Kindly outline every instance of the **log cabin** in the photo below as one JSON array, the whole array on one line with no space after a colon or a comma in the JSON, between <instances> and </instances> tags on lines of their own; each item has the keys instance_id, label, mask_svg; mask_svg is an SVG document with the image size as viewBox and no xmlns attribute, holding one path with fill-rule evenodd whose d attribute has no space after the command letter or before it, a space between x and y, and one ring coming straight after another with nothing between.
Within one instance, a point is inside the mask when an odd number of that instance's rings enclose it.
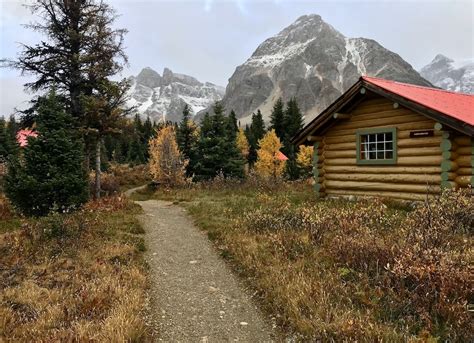
<instances>
[{"instance_id":1,"label":"log cabin","mask_svg":"<svg viewBox=\"0 0 474 343\"><path fill-rule=\"evenodd\" d=\"M349 89L301 130L292 140L294 145L310 144L314 145L313 168L316 195L320 197L330 196L385 197L407 200L424 200L427 194L438 194L445 188L474 187L474 95L451 92L438 89L413 85L377 78L363 76Z\"/></svg>"}]
</instances>

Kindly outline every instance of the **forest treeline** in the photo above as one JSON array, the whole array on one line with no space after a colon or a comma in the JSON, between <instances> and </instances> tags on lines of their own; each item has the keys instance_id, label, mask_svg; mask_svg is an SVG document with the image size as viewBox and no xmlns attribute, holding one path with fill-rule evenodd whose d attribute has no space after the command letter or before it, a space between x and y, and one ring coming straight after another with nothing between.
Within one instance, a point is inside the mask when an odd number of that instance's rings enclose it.
<instances>
[{"instance_id":1,"label":"forest treeline","mask_svg":"<svg viewBox=\"0 0 474 343\"><path fill-rule=\"evenodd\" d=\"M295 99L290 99L285 105L281 99L275 105L270 117L270 125L267 130L260 110L253 114L249 125L240 128L235 111L227 111L218 101L214 106L212 114L206 114L199 125L193 121L188 105L184 108L182 121L178 123L153 123L149 118L143 119L127 103L130 85L127 80L115 81L128 62L124 49L124 37L128 30L115 27L117 15L114 9L104 1L91 0L66 2L62 1L35 0L28 5L37 20L27 27L41 35L42 39L34 45L22 44L17 58L0 60L0 67L15 69L32 76L32 81L25 84L26 90L39 94L31 102L31 106L22 112L20 123L13 117L0 120L0 158L6 162L7 172L4 178L4 190L11 201L21 212L32 215L44 215L54 210L63 211L78 207L89 198L89 184L94 184L92 192L97 199L101 196L101 175L110 163L137 165L149 163L169 172L170 163L184 173L187 181L209 180L219 175L234 178L243 178L253 170L263 176L296 179L302 174L301 161L308 161L307 157L298 159L298 147L291 146L290 139L303 125L303 118ZM19 128L33 129L35 133L27 138L27 144L20 148L16 142ZM160 132L170 134L174 139L159 138ZM150 143L161 151L151 152ZM174 152L179 155L166 160ZM150 155L159 158L150 162ZM90 179L91 170L94 174L93 183ZM310 167L306 166L306 174Z\"/></svg>"}]
</instances>

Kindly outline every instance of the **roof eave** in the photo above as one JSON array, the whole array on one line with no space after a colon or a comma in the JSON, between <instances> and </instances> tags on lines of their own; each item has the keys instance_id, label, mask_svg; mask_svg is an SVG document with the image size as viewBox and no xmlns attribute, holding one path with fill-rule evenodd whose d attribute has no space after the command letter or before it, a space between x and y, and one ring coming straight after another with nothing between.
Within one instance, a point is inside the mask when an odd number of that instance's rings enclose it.
<instances>
[{"instance_id":1,"label":"roof eave","mask_svg":"<svg viewBox=\"0 0 474 343\"><path fill-rule=\"evenodd\" d=\"M291 143L297 146L304 144L306 141L308 136L320 127L325 123L332 118L332 114L339 110L353 99L355 95L357 95L362 85L363 81L361 77L354 85L345 92L329 106L318 115L308 124L302 129L292 138Z\"/></svg>"},{"instance_id":2,"label":"roof eave","mask_svg":"<svg viewBox=\"0 0 474 343\"><path fill-rule=\"evenodd\" d=\"M314 133L331 119L333 114L338 111L355 98L359 91L363 87L373 92L400 104L418 113L469 136L474 138L474 126L467 123L425 106L389 91L379 86L373 84L361 77L350 89L343 94L315 118L305 127L296 134L291 140L292 144L299 146L307 141L307 137Z\"/></svg>"}]
</instances>

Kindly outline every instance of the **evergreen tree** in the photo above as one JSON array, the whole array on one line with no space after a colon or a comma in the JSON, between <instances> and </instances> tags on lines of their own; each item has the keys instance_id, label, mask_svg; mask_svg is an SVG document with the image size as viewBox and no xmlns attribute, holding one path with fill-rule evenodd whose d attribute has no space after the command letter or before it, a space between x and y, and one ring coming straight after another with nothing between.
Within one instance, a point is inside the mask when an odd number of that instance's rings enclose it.
<instances>
[{"instance_id":1,"label":"evergreen tree","mask_svg":"<svg viewBox=\"0 0 474 343\"><path fill-rule=\"evenodd\" d=\"M4 117L0 117L0 163L4 162L7 158L8 154L7 140L6 123Z\"/></svg>"},{"instance_id":2,"label":"evergreen tree","mask_svg":"<svg viewBox=\"0 0 474 343\"><path fill-rule=\"evenodd\" d=\"M283 140L283 152L288 158L286 165L286 174L289 179L294 180L299 178L300 174L299 167L297 163L296 158L298 151L298 147L295 147L291 142L292 137L294 136L303 128L304 124L302 115L295 98L292 98L287 104L284 120L285 126L285 132Z\"/></svg>"},{"instance_id":3,"label":"evergreen tree","mask_svg":"<svg viewBox=\"0 0 474 343\"><path fill-rule=\"evenodd\" d=\"M227 121L228 121L227 125L229 133L229 135L231 135L230 139L234 138L234 140L237 136L237 133L238 129L237 120L235 112L232 110L229 115Z\"/></svg>"},{"instance_id":4,"label":"evergreen tree","mask_svg":"<svg viewBox=\"0 0 474 343\"><path fill-rule=\"evenodd\" d=\"M143 142L147 145L149 140L154 136L154 132L153 125L149 116L147 116L147 118L143 125L143 132L142 130L143 138Z\"/></svg>"},{"instance_id":5,"label":"evergreen tree","mask_svg":"<svg viewBox=\"0 0 474 343\"><path fill-rule=\"evenodd\" d=\"M196 147L196 152L197 159L194 167L196 180L202 180L211 179L222 172L225 177L244 177L244 161L237 147L235 137L231 140L228 134L228 121L224 114L224 110L221 103L217 102L214 106L214 115L206 114L202 122L200 137Z\"/></svg>"},{"instance_id":6,"label":"evergreen tree","mask_svg":"<svg viewBox=\"0 0 474 343\"><path fill-rule=\"evenodd\" d=\"M75 123L85 134L86 146L89 151L85 156L91 156L91 150L95 150L96 196L100 195L100 180L101 148L104 135L115 127L115 113L124 107L124 96L127 92L128 84L126 80L119 82L110 81L111 77L119 73L127 62L127 58L123 48L123 40L126 30L113 28L117 16L115 12L105 1L97 0L66 1L62 0L34 0L28 7L38 17L38 21L27 26L45 36L36 46L24 44L17 60L2 60L2 65L20 70L24 73L31 73L36 79L24 86L33 91L55 88L65 101L67 109L74 118L78 119ZM89 165L89 158L85 161Z\"/></svg>"},{"instance_id":7,"label":"evergreen tree","mask_svg":"<svg viewBox=\"0 0 474 343\"><path fill-rule=\"evenodd\" d=\"M284 115L284 121L285 133L283 137L284 142L285 145L284 149L289 152L291 138L297 134L304 126L302 114L298 106L296 99L292 98L288 103Z\"/></svg>"},{"instance_id":8,"label":"evergreen tree","mask_svg":"<svg viewBox=\"0 0 474 343\"><path fill-rule=\"evenodd\" d=\"M53 210L66 211L77 207L88 200L88 179L87 174L83 167L82 144L73 130L73 121L71 116L65 112L63 107L52 91L45 102L38 108L37 125L38 138L29 138L28 144L24 149L22 158L17 158L9 163L5 186L6 193L13 204L25 214L39 216L45 215Z\"/></svg>"},{"instance_id":9,"label":"evergreen tree","mask_svg":"<svg viewBox=\"0 0 474 343\"><path fill-rule=\"evenodd\" d=\"M191 115L189 106L186 104L183 110L183 117L178 127L176 132L178 147L180 151L186 159L190 159L193 142L193 130L190 124L190 120Z\"/></svg>"},{"instance_id":10,"label":"evergreen tree","mask_svg":"<svg viewBox=\"0 0 474 343\"><path fill-rule=\"evenodd\" d=\"M247 127L245 132L248 140L249 146L248 162L251 167L257 161L257 151L259 148L258 141L263 138L266 132L262 114L259 109L256 114L252 114L252 118L250 127Z\"/></svg>"},{"instance_id":11,"label":"evergreen tree","mask_svg":"<svg viewBox=\"0 0 474 343\"><path fill-rule=\"evenodd\" d=\"M27 26L45 36L40 42L35 45L22 44L22 49L17 60L2 60L2 65L20 70L24 73L30 73L36 77L32 82L25 84L26 88L35 91L55 87L59 95L63 95L67 102L67 106L73 117L82 119L85 115L82 98L93 95L101 81L119 73L128 61L123 49L123 38L127 31L123 29L116 29L114 23L117 16L114 10L106 2L98 0L67 1L59 0L34 0L27 6L39 20Z\"/></svg>"},{"instance_id":12,"label":"evergreen tree","mask_svg":"<svg viewBox=\"0 0 474 343\"><path fill-rule=\"evenodd\" d=\"M271 123L270 129L273 129L280 140L284 140L285 130L285 117L284 104L281 98L279 98L275 103L272 110L270 117L270 125Z\"/></svg>"},{"instance_id":13,"label":"evergreen tree","mask_svg":"<svg viewBox=\"0 0 474 343\"><path fill-rule=\"evenodd\" d=\"M6 125L6 147L8 155L13 156L17 155L19 151L19 146L17 140L17 133L20 127L15 118L13 115L11 115Z\"/></svg>"},{"instance_id":14,"label":"evergreen tree","mask_svg":"<svg viewBox=\"0 0 474 343\"><path fill-rule=\"evenodd\" d=\"M143 144L139 137L138 136L130 142L127 159L131 166L132 165L138 165L146 163L145 153Z\"/></svg>"}]
</instances>

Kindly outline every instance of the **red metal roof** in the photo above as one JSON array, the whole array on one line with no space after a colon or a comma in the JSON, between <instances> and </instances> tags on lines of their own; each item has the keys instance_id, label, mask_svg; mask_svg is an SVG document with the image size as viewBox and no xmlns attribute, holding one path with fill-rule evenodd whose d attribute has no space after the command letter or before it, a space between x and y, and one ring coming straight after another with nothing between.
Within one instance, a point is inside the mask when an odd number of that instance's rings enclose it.
<instances>
[{"instance_id":1,"label":"red metal roof","mask_svg":"<svg viewBox=\"0 0 474 343\"><path fill-rule=\"evenodd\" d=\"M379 87L387 91L403 97L409 100L446 115L474 126L474 95L453 92L432 88L403 83L383 79L374 77L363 76L362 79L367 82Z\"/></svg>"},{"instance_id":2,"label":"red metal roof","mask_svg":"<svg viewBox=\"0 0 474 343\"><path fill-rule=\"evenodd\" d=\"M278 151L277 156L276 156L278 160L283 161L289 160L288 159L288 157L280 151Z\"/></svg>"},{"instance_id":3,"label":"red metal roof","mask_svg":"<svg viewBox=\"0 0 474 343\"><path fill-rule=\"evenodd\" d=\"M19 142L20 147L26 147L28 143L28 137L37 137L37 133L35 131L27 129L23 129L18 131L16 136L17 140L18 144Z\"/></svg>"}]
</instances>

